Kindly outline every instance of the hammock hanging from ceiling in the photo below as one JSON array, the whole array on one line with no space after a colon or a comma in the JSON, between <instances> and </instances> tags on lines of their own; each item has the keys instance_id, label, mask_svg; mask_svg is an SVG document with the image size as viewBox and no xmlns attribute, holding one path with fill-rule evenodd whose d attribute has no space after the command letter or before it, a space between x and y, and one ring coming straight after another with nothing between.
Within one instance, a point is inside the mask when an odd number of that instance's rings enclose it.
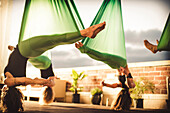
<instances>
[{"instance_id":1,"label":"hammock hanging from ceiling","mask_svg":"<svg viewBox=\"0 0 170 113\"><path fill-rule=\"evenodd\" d=\"M112 68L119 68L120 66L125 67L126 65L126 55L125 42L124 33L122 16L121 9L121 1L119 0L104 0L98 12L91 25L93 25L106 21L106 25L107 24L104 30L95 37L95 39L91 39L87 37L86 38L82 40L82 42L84 46L78 49L83 53L86 53L92 58L103 62L107 64Z\"/></svg>"},{"instance_id":2,"label":"hammock hanging from ceiling","mask_svg":"<svg viewBox=\"0 0 170 113\"><path fill-rule=\"evenodd\" d=\"M61 34L71 32L80 32L78 31L84 28L81 20L77 10L73 1L74 0L26 0L24 12L22 22L19 39L18 46L19 44L19 49L22 55L30 52L34 53L39 51L35 50L31 50L27 45L30 43L29 39L34 37L50 35L55 34ZM51 64L51 54L48 50L41 55L37 57L31 58L29 58L29 62L30 62L36 67L40 69L47 69ZM41 40L40 43L42 42ZM71 40L70 43L72 42ZM70 42L65 42L68 43Z\"/></svg>"},{"instance_id":3,"label":"hammock hanging from ceiling","mask_svg":"<svg viewBox=\"0 0 170 113\"><path fill-rule=\"evenodd\" d=\"M159 51L170 51L170 12L167 20L162 34L157 48Z\"/></svg>"}]
</instances>

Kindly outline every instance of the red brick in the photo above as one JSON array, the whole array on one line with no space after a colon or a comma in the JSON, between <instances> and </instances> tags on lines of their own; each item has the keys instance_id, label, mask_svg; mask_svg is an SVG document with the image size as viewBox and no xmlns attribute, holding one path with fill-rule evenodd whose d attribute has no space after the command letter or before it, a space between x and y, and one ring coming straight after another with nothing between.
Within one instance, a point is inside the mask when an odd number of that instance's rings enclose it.
<instances>
[{"instance_id":1,"label":"red brick","mask_svg":"<svg viewBox=\"0 0 170 113\"><path fill-rule=\"evenodd\" d=\"M148 79L146 80L154 80L154 76L148 76L144 78Z\"/></svg>"},{"instance_id":2,"label":"red brick","mask_svg":"<svg viewBox=\"0 0 170 113\"><path fill-rule=\"evenodd\" d=\"M92 80L92 82L96 82L98 80L95 78L90 80Z\"/></svg>"},{"instance_id":3,"label":"red brick","mask_svg":"<svg viewBox=\"0 0 170 113\"><path fill-rule=\"evenodd\" d=\"M152 80L152 83L156 85L156 84L160 84L160 80Z\"/></svg>"},{"instance_id":4,"label":"red brick","mask_svg":"<svg viewBox=\"0 0 170 113\"><path fill-rule=\"evenodd\" d=\"M160 94L161 93L160 89L156 89L155 91L154 89L154 94Z\"/></svg>"},{"instance_id":5,"label":"red brick","mask_svg":"<svg viewBox=\"0 0 170 113\"><path fill-rule=\"evenodd\" d=\"M87 70L87 74L97 74L98 72L98 70Z\"/></svg>"},{"instance_id":6,"label":"red brick","mask_svg":"<svg viewBox=\"0 0 170 113\"><path fill-rule=\"evenodd\" d=\"M155 67L155 70L158 71L163 71L167 70L167 67Z\"/></svg>"},{"instance_id":7,"label":"red brick","mask_svg":"<svg viewBox=\"0 0 170 113\"><path fill-rule=\"evenodd\" d=\"M144 73L144 76L149 76L149 73Z\"/></svg>"},{"instance_id":8,"label":"red brick","mask_svg":"<svg viewBox=\"0 0 170 113\"><path fill-rule=\"evenodd\" d=\"M160 93L163 94L167 94L167 90L165 89L163 89L163 91L162 89Z\"/></svg>"},{"instance_id":9,"label":"red brick","mask_svg":"<svg viewBox=\"0 0 170 113\"><path fill-rule=\"evenodd\" d=\"M162 80L161 79L160 84L166 84L166 80Z\"/></svg>"},{"instance_id":10,"label":"red brick","mask_svg":"<svg viewBox=\"0 0 170 113\"><path fill-rule=\"evenodd\" d=\"M88 76L88 80L93 79L96 77L94 76Z\"/></svg>"},{"instance_id":11,"label":"red brick","mask_svg":"<svg viewBox=\"0 0 170 113\"><path fill-rule=\"evenodd\" d=\"M146 67L145 66L144 71L154 71L154 67Z\"/></svg>"},{"instance_id":12,"label":"red brick","mask_svg":"<svg viewBox=\"0 0 170 113\"><path fill-rule=\"evenodd\" d=\"M145 91L145 94L154 94L150 91Z\"/></svg>"},{"instance_id":13,"label":"red brick","mask_svg":"<svg viewBox=\"0 0 170 113\"><path fill-rule=\"evenodd\" d=\"M104 79L97 77L97 79L96 77L97 81L102 81Z\"/></svg>"},{"instance_id":14,"label":"red brick","mask_svg":"<svg viewBox=\"0 0 170 113\"><path fill-rule=\"evenodd\" d=\"M166 85L155 85L155 88L158 89L166 89Z\"/></svg>"},{"instance_id":15,"label":"red brick","mask_svg":"<svg viewBox=\"0 0 170 113\"><path fill-rule=\"evenodd\" d=\"M110 69L109 69L102 70L106 73L116 73L116 70Z\"/></svg>"},{"instance_id":16,"label":"red brick","mask_svg":"<svg viewBox=\"0 0 170 113\"><path fill-rule=\"evenodd\" d=\"M132 73L132 76L139 76L139 73Z\"/></svg>"},{"instance_id":17,"label":"red brick","mask_svg":"<svg viewBox=\"0 0 170 113\"><path fill-rule=\"evenodd\" d=\"M150 72L149 75L150 76L160 75L160 72Z\"/></svg>"},{"instance_id":18,"label":"red brick","mask_svg":"<svg viewBox=\"0 0 170 113\"><path fill-rule=\"evenodd\" d=\"M99 70L99 73L104 73L105 71L108 70L108 69L101 69ZM110 70L110 69L109 69Z\"/></svg>"},{"instance_id":19,"label":"red brick","mask_svg":"<svg viewBox=\"0 0 170 113\"><path fill-rule=\"evenodd\" d=\"M101 76L102 80L103 79L107 78L107 75L105 74L102 74L98 76Z\"/></svg>"},{"instance_id":20,"label":"red brick","mask_svg":"<svg viewBox=\"0 0 170 113\"><path fill-rule=\"evenodd\" d=\"M162 70L161 75L165 75L170 76L170 71L163 71Z\"/></svg>"},{"instance_id":21,"label":"red brick","mask_svg":"<svg viewBox=\"0 0 170 113\"><path fill-rule=\"evenodd\" d=\"M155 80L166 80L166 77L164 76L155 76Z\"/></svg>"},{"instance_id":22,"label":"red brick","mask_svg":"<svg viewBox=\"0 0 170 113\"><path fill-rule=\"evenodd\" d=\"M137 77L134 77L133 80L136 81L140 78Z\"/></svg>"},{"instance_id":23,"label":"red brick","mask_svg":"<svg viewBox=\"0 0 170 113\"><path fill-rule=\"evenodd\" d=\"M136 72L143 72L144 70L144 68L130 68L130 71L135 73Z\"/></svg>"},{"instance_id":24,"label":"red brick","mask_svg":"<svg viewBox=\"0 0 170 113\"><path fill-rule=\"evenodd\" d=\"M167 70L170 70L170 66L169 67L168 65Z\"/></svg>"},{"instance_id":25,"label":"red brick","mask_svg":"<svg viewBox=\"0 0 170 113\"><path fill-rule=\"evenodd\" d=\"M101 85L97 87L100 88L102 91L102 86Z\"/></svg>"},{"instance_id":26,"label":"red brick","mask_svg":"<svg viewBox=\"0 0 170 113\"><path fill-rule=\"evenodd\" d=\"M150 74L146 73L138 73L139 76L148 76Z\"/></svg>"}]
</instances>

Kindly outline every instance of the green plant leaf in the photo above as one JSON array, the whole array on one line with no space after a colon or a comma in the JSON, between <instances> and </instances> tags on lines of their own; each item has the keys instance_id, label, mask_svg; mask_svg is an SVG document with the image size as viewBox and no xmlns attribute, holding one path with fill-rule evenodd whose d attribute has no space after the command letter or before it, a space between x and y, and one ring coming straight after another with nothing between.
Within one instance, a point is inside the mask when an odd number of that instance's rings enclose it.
<instances>
[{"instance_id":1,"label":"green plant leaf","mask_svg":"<svg viewBox=\"0 0 170 113\"><path fill-rule=\"evenodd\" d=\"M76 91L81 92L83 88L83 87L80 87L76 89L78 90Z\"/></svg>"},{"instance_id":2,"label":"green plant leaf","mask_svg":"<svg viewBox=\"0 0 170 113\"><path fill-rule=\"evenodd\" d=\"M103 93L103 91L97 87L98 88L96 88L91 89L90 93L91 91L91 95L95 95L98 94L99 95Z\"/></svg>"},{"instance_id":3,"label":"green plant leaf","mask_svg":"<svg viewBox=\"0 0 170 113\"><path fill-rule=\"evenodd\" d=\"M72 87L73 85L76 89L77 85L77 81L73 81Z\"/></svg>"},{"instance_id":4,"label":"green plant leaf","mask_svg":"<svg viewBox=\"0 0 170 113\"><path fill-rule=\"evenodd\" d=\"M79 74L73 69L72 70L72 74L70 75L73 79L72 88L71 89L73 92L73 88L75 93L77 92L75 91L81 91L82 88L79 88L78 85L78 80L81 80L87 76L88 75L83 75L84 71Z\"/></svg>"},{"instance_id":5,"label":"green plant leaf","mask_svg":"<svg viewBox=\"0 0 170 113\"><path fill-rule=\"evenodd\" d=\"M80 80L81 80L88 76L89 75L83 75Z\"/></svg>"},{"instance_id":6,"label":"green plant leaf","mask_svg":"<svg viewBox=\"0 0 170 113\"><path fill-rule=\"evenodd\" d=\"M72 70L72 76L74 80L78 80L78 74L73 68Z\"/></svg>"},{"instance_id":7,"label":"green plant leaf","mask_svg":"<svg viewBox=\"0 0 170 113\"><path fill-rule=\"evenodd\" d=\"M79 74L79 78L82 76L85 71L84 71Z\"/></svg>"},{"instance_id":8,"label":"green plant leaf","mask_svg":"<svg viewBox=\"0 0 170 113\"><path fill-rule=\"evenodd\" d=\"M132 99L133 98L137 99L142 98L142 94L144 94L146 90L147 91L151 91L153 93L154 92L154 88L155 88L153 83L150 81L144 78L140 78L140 79L137 80L139 81L134 81L135 85L136 85L135 88L130 89L132 95Z\"/></svg>"},{"instance_id":9,"label":"green plant leaf","mask_svg":"<svg viewBox=\"0 0 170 113\"><path fill-rule=\"evenodd\" d=\"M75 92L75 88L73 87L69 88L70 91Z\"/></svg>"}]
</instances>

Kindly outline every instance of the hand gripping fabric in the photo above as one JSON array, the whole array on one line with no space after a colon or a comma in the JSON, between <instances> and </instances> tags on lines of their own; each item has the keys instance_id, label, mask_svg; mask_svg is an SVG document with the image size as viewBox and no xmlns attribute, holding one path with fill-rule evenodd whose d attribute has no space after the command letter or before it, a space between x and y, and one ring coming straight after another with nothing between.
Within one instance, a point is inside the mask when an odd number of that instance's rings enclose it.
<instances>
[{"instance_id":1,"label":"hand gripping fabric","mask_svg":"<svg viewBox=\"0 0 170 113\"><path fill-rule=\"evenodd\" d=\"M74 0L26 0L24 12L22 22L20 33L18 46L19 46L20 53L25 57L29 58L29 61L36 67L42 69L47 69L51 64L50 52L46 50L48 50L57 46L57 45L68 44L73 43L83 38L80 34L79 30L83 29L84 28L81 20L77 10L73 1Z\"/></svg>"},{"instance_id":2,"label":"hand gripping fabric","mask_svg":"<svg viewBox=\"0 0 170 113\"><path fill-rule=\"evenodd\" d=\"M120 66L125 67L126 65L126 55L125 42L124 33L122 16L121 7L121 1L119 0L104 0L98 12L91 25L93 25L106 21L106 25L107 24L104 30L95 37L95 39L91 39L87 37L81 41L85 45L79 49L82 53L86 53L92 58L103 62L107 64L112 68L119 68Z\"/></svg>"},{"instance_id":3,"label":"hand gripping fabric","mask_svg":"<svg viewBox=\"0 0 170 113\"><path fill-rule=\"evenodd\" d=\"M162 34L157 48L159 51L170 51L170 12L167 20Z\"/></svg>"}]
</instances>

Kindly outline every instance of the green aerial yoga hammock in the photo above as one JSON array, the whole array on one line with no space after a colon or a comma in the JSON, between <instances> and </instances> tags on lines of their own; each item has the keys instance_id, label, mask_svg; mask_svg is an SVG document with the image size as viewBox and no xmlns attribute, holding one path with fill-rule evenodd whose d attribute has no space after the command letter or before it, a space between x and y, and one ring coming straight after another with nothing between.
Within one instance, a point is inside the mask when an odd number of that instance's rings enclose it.
<instances>
[{"instance_id":1,"label":"green aerial yoga hammock","mask_svg":"<svg viewBox=\"0 0 170 113\"><path fill-rule=\"evenodd\" d=\"M47 69L51 64L50 52L46 50L48 50L55 47L55 46L63 44L68 44L73 43L83 38L80 34L79 30L83 29L84 28L81 20L77 10L73 1L74 0L26 0L23 18L20 32L19 41L18 43L19 49L22 55L28 58L31 63L36 67L40 69Z\"/></svg>"},{"instance_id":2,"label":"green aerial yoga hammock","mask_svg":"<svg viewBox=\"0 0 170 113\"><path fill-rule=\"evenodd\" d=\"M170 51L170 12L164 28L162 35L159 42L158 47L157 46L158 51Z\"/></svg>"},{"instance_id":3,"label":"green aerial yoga hammock","mask_svg":"<svg viewBox=\"0 0 170 113\"><path fill-rule=\"evenodd\" d=\"M125 67L127 62L126 61L126 55L125 42L124 33L122 16L121 9L121 1L119 0L104 0L98 12L91 25L93 25L106 21L106 25L107 24L104 30L95 37L95 39L91 39L87 37L81 41L85 45L82 47L78 49L83 53L87 53L91 58L101 61L102 61L107 64L112 68L119 68L120 66Z\"/></svg>"}]
</instances>

